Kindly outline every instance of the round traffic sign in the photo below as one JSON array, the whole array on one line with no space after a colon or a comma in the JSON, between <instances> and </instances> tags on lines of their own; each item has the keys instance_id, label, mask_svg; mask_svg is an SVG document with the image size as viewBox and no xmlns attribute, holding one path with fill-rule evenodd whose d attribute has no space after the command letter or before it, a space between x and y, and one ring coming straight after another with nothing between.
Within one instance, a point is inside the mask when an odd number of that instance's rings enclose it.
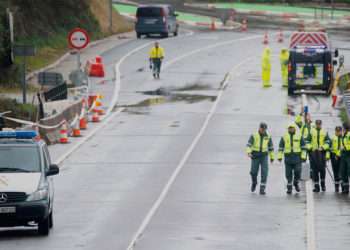
<instances>
[{"instance_id":1,"label":"round traffic sign","mask_svg":"<svg viewBox=\"0 0 350 250\"><path fill-rule=\"evenodd\" d=\"M75 28L70 32L68 36L68 40L70 47L74 48L79 50L85 48L89 43L89 37L87 32L83 29L79 28Z\"/></svg>"}]
</instances>

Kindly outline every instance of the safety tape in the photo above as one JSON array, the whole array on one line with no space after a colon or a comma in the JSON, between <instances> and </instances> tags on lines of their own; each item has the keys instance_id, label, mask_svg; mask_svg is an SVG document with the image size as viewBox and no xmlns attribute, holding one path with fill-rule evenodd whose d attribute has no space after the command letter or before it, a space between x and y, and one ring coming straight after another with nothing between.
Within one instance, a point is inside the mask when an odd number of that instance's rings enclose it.
<instances>
[{"instance_id":1,"label":"safety tape","mask_svg":"<svg viewBox=\"0 0 350 250\"><path fill-rule=\"evenodd\" d=\"M59 127L67 121L64 120L59 123L59 124L51 126L45 125L44 125L37 123L20 119L14 118L3 116L2 116L3 118L20 124L33 126L45 129L54 129Z\"/></svg>"},{"instance_id":2,"label":"safety tape","mask_svg":"<svg viewBox=\"0 0 350 250\"><path fill-rule=\"evenodd\" d=\"M74 118L72 122L71 121L70 126L71 128L74 127L79 120L79 115L77 114Z\"/></svg>"}]
</instances>

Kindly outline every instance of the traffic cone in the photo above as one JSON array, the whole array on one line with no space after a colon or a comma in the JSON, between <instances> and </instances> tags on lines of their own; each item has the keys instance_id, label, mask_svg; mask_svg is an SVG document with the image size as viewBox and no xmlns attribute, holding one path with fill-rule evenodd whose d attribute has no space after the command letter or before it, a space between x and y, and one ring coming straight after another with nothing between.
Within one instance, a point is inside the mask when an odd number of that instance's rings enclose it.
<instances>
[{"instance_id":1,"label":"traffic cone","mask_svg":"<svg viewBox=\"0 0 350 250\"><path fill-rule=\"evenodd\" d=\"M279 30L278 39L278 43L283 43L284 38L283 40L283 34L281 29Z\"/></svg>"},{"instance_id":2,"label":"traffic cone","mask_svg":"<svg viewBox=\"0 0 350 250\"><path fill-rule=\"evenodd\" d=\"M268 39L268 32L266 31L264 35L263 43L264 45L268 45L269 44Z\"/></svg>"},{"instance_id":3,"label":"traffic cone","mask_svg":"<svg viewBox=\"0 0 350 250\"><path fill-rule=\"evenodd\" d=\"M83 117L79 119L79 124L80 130L86 130L87 128L87 121L85 117Z\"/></svg>"},{"instance_id":4,"label":"traffic cone","mask_svg":"<svg viewBox=\"0 0 350 250\"><path fill-rule=\"evenodd\" d=\"M61 144L65 144L68 143L68 130L66 121L64 121L64 122L61 126L60 133L60 137L59 141Z\"/></svg>"},{"instance_id":5,"label":"traffic cone","mask_svg":"<svg viewBox=\"0 0 350 250\"><path fill-rule=\"evenodd\" d=\"M96 123L100 122L100 120L99 116L97 112L93 111L92 122Z\"/></svg>"},{"instance_id":6,"label":"traffic cone","mask_svg":"<svg viewBox=\"0 0 350 250\"><path fill-rule=\"evenodd\" d=\"M74 125L73 130L72 136L75 137L79 137L81 136L80 127L80 122L81 121L77 120Z\"/></svg>"},{"instance_id":7,"label":"traffic cone","mask_svg":"<svg viewBox=\"0 0 350 250\"><path fill-rule=\"evenodd\" d=\"M216 30L215 20L213 17L211 20L211 30L214 31Z\"/></svg>"},{"instance_id":8,"label":"traffic cone","mask_svg":"<svg viewBox=\"0 0 350 250\"><path fill-rule=\"evenodd\" d=\"M337 95L332 95L332 107L334 108L336 106L337 100Z\"/></svg>"},{"instance_id":9,"label":"traffic cone","mask_svg":"<svg viewBox=\"0 0 350 250\"><path fill-rule=\"evenodd\" d=\"M245 19L243 19L241 26L241 32L243 32L247 31L247 20Z\"/></svg>"}]
</instances>

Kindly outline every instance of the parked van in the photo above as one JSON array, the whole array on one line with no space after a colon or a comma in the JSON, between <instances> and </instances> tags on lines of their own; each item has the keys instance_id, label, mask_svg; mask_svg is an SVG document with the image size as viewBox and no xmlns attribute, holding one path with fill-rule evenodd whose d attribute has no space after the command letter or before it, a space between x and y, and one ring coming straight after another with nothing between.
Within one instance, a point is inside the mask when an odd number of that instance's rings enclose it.
<instances>
[{"instance_id":1,"label":"parked van","mask_svg":"<svg viewBox=\"0 0 350 250\"><path fill-rule=\"evenodd\" d=\"M175 14L175 9L170 5L146 5L138 7L136 14L137 21L135 27L137 38L141 38L142 35L146 35L146 36L155 34L159 34L163 37L168 37L170 33L175 35L173 36L177 36L178 32L178 26L176 18L178 14Z\"/></svg>"}]
</instances>

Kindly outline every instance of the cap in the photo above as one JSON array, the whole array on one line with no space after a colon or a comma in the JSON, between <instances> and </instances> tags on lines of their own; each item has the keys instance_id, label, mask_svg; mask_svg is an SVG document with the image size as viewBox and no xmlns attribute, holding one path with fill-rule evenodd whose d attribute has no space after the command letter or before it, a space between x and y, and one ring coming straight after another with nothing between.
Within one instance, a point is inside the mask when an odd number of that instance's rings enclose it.
<instances>
[{"instance_id":1,"label":"cap","mask_svg":"<svg viewBox=\"0 0 350 250\"><path fill-rule=\"evenodd\" d=\"M295 123L290 123L288 126L288 128L295 128L296 130L296 126Z\"/></svg>"},{"instance_id":2,"label":"cap","mask_svg":"<svg viewBox=\"0 0 350 250\"><path fill-rule=\"evenodd\" d=\"M259 127L263 129L267 129L267 124L265 122L261 122L259 126Z\"/></svg>"},{"instance_id":3,"label":"cap","mask_svg":"<svg viewBox=\"0 0 350 250\"><path fill-rule=\"evenodd\" d=\"M337 131L342 131L342 127L340 126L336 126L335 129Z\"/></svg>"}]
</instances>

